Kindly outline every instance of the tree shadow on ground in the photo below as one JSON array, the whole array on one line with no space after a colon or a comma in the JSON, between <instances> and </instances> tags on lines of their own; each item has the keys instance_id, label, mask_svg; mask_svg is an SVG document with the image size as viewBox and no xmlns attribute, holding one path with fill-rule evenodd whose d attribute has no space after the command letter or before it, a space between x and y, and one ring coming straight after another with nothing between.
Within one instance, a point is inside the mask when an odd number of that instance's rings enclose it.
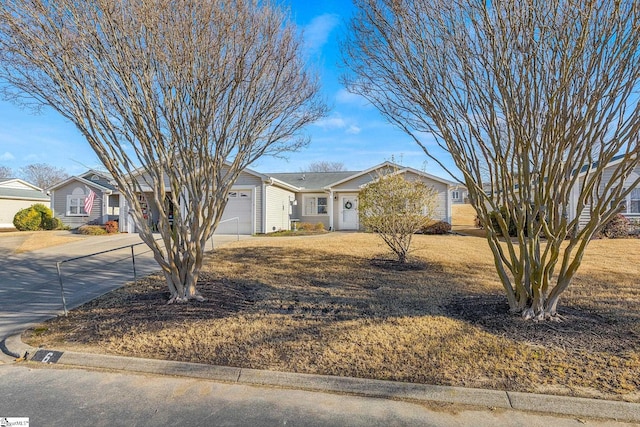
<instances>
[{"instance_id":1,"label":"tree shadow on ground","mask_svg":"<svg viewBox=\"0 0 640 427\"><path fill-rule=\"evenodd\" d=\"M541 346L553 346L561 349L619 354L640 350L640 337L637 332L639 325L633 315L618 312L614 315L603 315L591 308L569 303L561 306L558 310L562 320L558 322L524 320L520 315L510 313L505 296L500 294L471 294L467 295L454 295L443 307L447 315L479 327L492 334L513 340Z\"/></svg>"}]
</instances>

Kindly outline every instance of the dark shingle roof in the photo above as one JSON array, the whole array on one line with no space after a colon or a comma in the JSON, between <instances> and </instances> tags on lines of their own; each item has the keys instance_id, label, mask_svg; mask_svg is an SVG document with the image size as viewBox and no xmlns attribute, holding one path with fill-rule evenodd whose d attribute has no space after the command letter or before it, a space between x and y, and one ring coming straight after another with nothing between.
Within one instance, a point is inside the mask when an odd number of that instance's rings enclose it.
<instances>
[{"instance_id":1,"label":"dark shingle roof","mask_svg":"<svg viewBox=\"0 0 640 427\"><path fill-rule=\"evenodd\" d=\"M308 172L286 173L267 173L268 176L284 182L290 185L304 189L315 189L319 190L334 183L348 178L360 172L355 171L343 171L339 172Z\"/></svg>"}]
</instances>

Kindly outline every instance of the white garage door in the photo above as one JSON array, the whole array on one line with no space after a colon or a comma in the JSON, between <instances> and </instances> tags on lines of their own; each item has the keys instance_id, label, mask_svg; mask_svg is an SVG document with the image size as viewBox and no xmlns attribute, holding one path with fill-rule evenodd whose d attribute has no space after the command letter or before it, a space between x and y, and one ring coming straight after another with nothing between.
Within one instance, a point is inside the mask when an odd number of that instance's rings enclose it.
<instances>
[{"instance_id":1,"label":"white garage door","mask_svg":"<svg viewBox=\"0 0 640 427\"><path fill-rule=\"evenodd\" d=\"M253 234L253 195L251 190L233 190L228 193L228 201L220 223L215 234L235 234L239 231L239 234ZM232 218L238 218L237 220Z\"/></svg>"}]
</instances>

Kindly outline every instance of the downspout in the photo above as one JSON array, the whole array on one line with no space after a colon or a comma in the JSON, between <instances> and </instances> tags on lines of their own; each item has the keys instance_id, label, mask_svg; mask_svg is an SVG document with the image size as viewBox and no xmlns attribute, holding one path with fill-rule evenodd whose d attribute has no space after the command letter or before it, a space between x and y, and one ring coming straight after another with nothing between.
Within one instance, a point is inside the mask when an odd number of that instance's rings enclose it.
<instances>
[{"instance_id":1,"label":"downspout","mask_svg":"<svg viewBox=\"0 0 640 427\"><path fill-rule=\"evenodd\" d=\"M452 208L451 210L452 202L452 193L451 188L449 184L448 183L446 188L447 198L446 197L447 202L446 213L447 217L446 221L450 224L452 224Z\"/></svg>"},{"instance_id":2,"label":"downspout","mask_svg":"<svg viewBox=\"0 0 640 427\"><path fill-rule=\"evenodd\" d=\"M269 179L262 182L262 204L261 223L262 233L265 234L267 233L267 193L266 195L267 186L273 185L273 181L269 177Z\"/></svg>"},{"instance_id":3,"label":"downspout","mask_svg":"<svg viewBox=\"0 0 640 427\"><path fill-rule=\"evenodd\" d=\"M334 194L332 189L329 189L329 204L328 209L330 214L329 217L329 231L333 231L335 230L334 225Z\"/></svg>"}]
</instances>

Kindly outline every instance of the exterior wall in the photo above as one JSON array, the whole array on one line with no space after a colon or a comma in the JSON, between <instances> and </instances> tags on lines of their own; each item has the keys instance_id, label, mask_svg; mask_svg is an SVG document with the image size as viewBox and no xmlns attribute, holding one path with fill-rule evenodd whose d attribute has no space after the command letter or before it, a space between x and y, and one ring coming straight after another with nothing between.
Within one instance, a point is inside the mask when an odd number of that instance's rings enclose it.
<instances>
[{"instance_id":1,"label":"exterior wall","mask_svg":"<svg viewBox=\"0 0 640 427\"><path fill-rule=\"evenodd\" d=\"M250 189L252 193L253 209L252 217L254 220L254 229L256 233L264 233L263 212L264 202L264 198L262 190L262 178L249 173L242 172L232 187L232 189ZM134 230L133 219L130 215L127 219L128 212L128 208L123 208L126 204L125 202L119 209L120 220L121 224L121 230ZM154 206L148 203L148 217L151 225L157 219L158 213ZM148 187L144 180L146 175L142 175L136 178L143 188ZM165 185L169 185L168 177L165 177ZM152 197L152 193L146 193L148 197Z\"/></svg>"},{"instance_id":2,"label":"exterior wall","mask_svg":"<svg viewBox=\"0 0 640 427\"><path fill-rule=\"evenodd\" d=\"M429 178L410 172L406 172L410 179L418 180L419 179L435 189L437 193L436 200L436 208L434 214L434 219L444 221L451 223L451 196L448 184L433 180ZM340 198L341 195L346 195L360 189L360 187L374 180L379 176L376 170L369 173L362 175L333 188L334 192L333 213L332 211L334 229L339 230L339 221L341 213ZM390 172L393 169L387 168Z\"/></svg>"},{"instance_id":3,"label":"exterior wall","mask_svg":"<svg viewBox=\"0 0 640 427\"><path fill-rule=\"evenodd\" d=\"M382 174L394 173L394 169L390 167L385 167L360 175L351 180L342 183L331 188L335 191L340 191L359 190L361 186L366 184L378 178Z\"/></svg>"},{"instance_id":4,"label":"exterior wall","mask_svg":"<svg viewBox=\"0 0 640 427\"><path fill-rule=\"evenodd\" d=\"M46 201L40 200L22 200L4 199L0 199L0 228L14 228L13 221L15 214L19 211L23 209L28 208L33 205L38 203L46 205L50 204Z\"/></svg>"},{"instance_id":5,"label":"exterior wall","mask_svg":"<svg viewBox=\"0 0 640 427\"><path fill-rule=\"evenodd\" d=\"M315 224L322 223L327 231L330 229L330 213L329 209L331 205L330 199L330 194L326 192L310 192L306 193L299 193L296 195L297 205L293 211L292 218L298 219L302 222ZM328 204L327 208L328 212L327 214L313 215L307 215L305 209L305 204L311 197L326 197Z\"/></svg>"},{"instance_id":6,"label":"exterior wall","mask_svg":"<svg viewBox=\"0 0 640 427\"><path fill-rule=\"evenodd\" d=\"M273 186L266 186L265 190L266 194L266 209L265 213L266 219L266 223L265 232L267 233L282 230L289 230L291 227L291 220L294 206L290 203L295 199L295 193L288 190Z\"/></svg>"},{"instance_id":7,"label":"exterior wall","mask_svg":"<svg viewBox=\"0 0 640 427\"><path fill-rule=\"evenodd\" d=\"M452 204L463 204L468 203L468 192L466 188L460 187L457 188L459 189L452 189L451 192L451 198ZM458 197L453 197L457 194Z\"/></svg>"},{"instance_id":8,"label":"exterior wall","mask_svg":"<svg viewBox=\"0 0 640 427\"><path fill-rule=\"evenodd\" d=\"M99 189L91 188L96 194L90 216L83 215L75 216L67 216L67 197L74 194L79 195L84 195L88 194L85 184L77 181L71 181L66 185L58 188L52 192L51 199L51 207L54 216L58 218L67 226L71 228L77 228L91 222L100 223L104 222L102 210L103 201L103 197L107 197Z\"/></svg>"},{"instance_id":9,"label":"exterior wall","mask_svg":"<svg viewBox=\"0 0 640 427\"><path fill-rule=\"evenodd\" d=\"M582 229L590 219L590 205L586 205L585 207L579 215L578 225ZM625 188L631 186L640 176L640 167L638 165L625 181ZM571 192L570 199L570 213L572 214L575 212L576 208L578 193L578 187L574 187ZM608 182L615 169L615 165L605 168L602 181L604 183ZM629 213L624 211L620 213L632 221L640 221L640 213ZM630 196L627 196L627 203L624 204L628 207L629 206ZM582 185L583 179L581 179L579 185ZM604 184L600 186L603 188Z\"/></svg>"}]
</instances>

